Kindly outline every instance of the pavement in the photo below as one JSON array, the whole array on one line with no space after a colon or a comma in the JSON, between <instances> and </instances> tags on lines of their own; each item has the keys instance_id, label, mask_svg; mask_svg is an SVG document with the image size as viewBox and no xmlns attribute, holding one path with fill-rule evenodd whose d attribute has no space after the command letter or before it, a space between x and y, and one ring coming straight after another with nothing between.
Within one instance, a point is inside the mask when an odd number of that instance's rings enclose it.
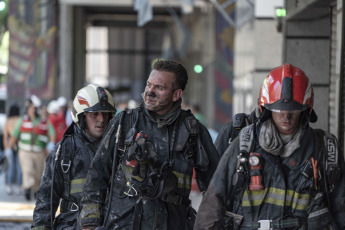
<instances>
[{"instance_id":1,"label":"pavement","mask_svg":"<svg viewBox=\"0 0 345 230\"><path fill-rule=\"evenodd\" d=\"M5 179L5 175L2 171L0 174L0 230L14 229L17 230L26 230L30 228L32 221L33 212L35 205L35 200L27 201L23 194L16 194L8 195L6 191Z\"/></svg>"},{"instance_id":2,"label":"pavement","mask_svg":"<svg viewBox=\"0 0 345 230\"><path fill-rule=\"evenodd\" d=\"M19 230L29 230L32 222L33 212L35 205L35 199L32 198L31 201L27 201L23 194L16 194L8 195L6 191L5 176L3 172L0 172L0 230L14 230L12 229ZM192 191L190 197L192 203L191 203L194 209L198 210L202 197L200 192L196 191Z\"/></svg>"}]
</instances>

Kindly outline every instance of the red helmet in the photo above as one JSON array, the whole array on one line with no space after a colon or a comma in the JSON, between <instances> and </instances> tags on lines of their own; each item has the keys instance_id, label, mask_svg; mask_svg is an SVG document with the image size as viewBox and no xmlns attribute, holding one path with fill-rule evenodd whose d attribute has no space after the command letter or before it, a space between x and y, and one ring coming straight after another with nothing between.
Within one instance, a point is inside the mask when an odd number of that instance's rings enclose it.
<instances>
[{"instance_id":1,"label":"red helmet","mask_svg":"<svg viewBox=\"0 0 345 230\"><path fill-rule=\"evenodd\" d=\"M294 66L289 63L287 63L272 70L269 75L265 78L261 87L260 92L258 104L262 112L263 107L271 111L304 111L308 109L308 113L312 113L314 96L313 89L310 83L309 79L302 70Z\"/></svg>"}]
</instances>

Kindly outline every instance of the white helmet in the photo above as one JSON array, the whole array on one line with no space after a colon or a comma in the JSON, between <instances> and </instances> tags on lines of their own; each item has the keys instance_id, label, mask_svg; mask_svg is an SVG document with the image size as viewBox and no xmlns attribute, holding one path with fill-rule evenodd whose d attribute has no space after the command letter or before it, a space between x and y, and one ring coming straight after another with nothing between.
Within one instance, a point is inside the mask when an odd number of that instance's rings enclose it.
<instances>
[{"instance_id":1,"label":"white helmet","mask_svg":"<svg viewBox=\"0 0 345 230\"><path fill-rule=\"evenodd\" d=\"M78 119L79 114L86 112L103 112L116 113L115 104L112 95L106 90L102 87L98 85L94 84L90 84L85 87L79 90L76 95L73 102L73 107L71 112L72 118L75 123L79 123L79 117Z\"/></svg>"},{"instance_id":2,"label":"white helmet","mask_svg":"<svg viewBox=\"0 0 345 230\"><path fill-rule=\"evenodd\" d=\"M39 108L41 105L41 100L35 95L31 95L26 101L26 106L32 105L37 108Z\"/></svg>"},{"instance_id":3,"label":"white helmet","mask_svg":"<svg viewBox=\"0 0 345 230\"><path fill-rule=\"evenodd\" d=\"M48 113L53 114L58 114L59 110L60 110L60 106L58 102L59 101L53 100L48 104L47 109Z\"/></svg>"},{"instance_id":4,"label":"white helmet","mask_svg":"<svg viewBox=\"0 0 345 230\"><path fill-rule=\"evenodd\" d=\"M55 101L57 101L60 107L65 106L67 105L67 101L65 97L61 96Z\"/></svg>"}]
</instances>

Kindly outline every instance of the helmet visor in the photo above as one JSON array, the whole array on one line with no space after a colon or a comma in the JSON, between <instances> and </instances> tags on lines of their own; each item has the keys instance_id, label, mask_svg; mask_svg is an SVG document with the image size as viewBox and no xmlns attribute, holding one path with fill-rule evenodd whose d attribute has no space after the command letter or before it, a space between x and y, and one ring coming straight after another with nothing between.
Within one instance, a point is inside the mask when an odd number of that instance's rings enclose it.
<instances>
[{"instance_id":1,"label":"helmet visor","mask_svg":"<svg viewBox=\"0 0 345 230\"><path fill-rule=\"evenodd\" d=\"M116 110L111 104L107 102L102 102L104 103L98 103L91 107L84 109L84 112L114 112L115 114Z\"/></svg>"},{"instance_id":2,"label":"helmet visor","mask_svg":"<svg viewBox=\"0 0 345 230\"><path fill-rule=\"evenodd\" d=\"M307 109L308 109L308 105L305 104L303 105L293 100L281 99L271 104L264 104L264 107L271 111L275 110L278 111L303 111Z\"/></svg>"},{"instance_id":3,"label":"helmet visor","mask_svg":"<svg viewBox=\"0 0 345 230\"><path fill-rule=\"evenodd\" d=\"M278 113L300 113L304 111L300 110L283 110L273 109L270 111Z\"/></svg>"}]
</instances>

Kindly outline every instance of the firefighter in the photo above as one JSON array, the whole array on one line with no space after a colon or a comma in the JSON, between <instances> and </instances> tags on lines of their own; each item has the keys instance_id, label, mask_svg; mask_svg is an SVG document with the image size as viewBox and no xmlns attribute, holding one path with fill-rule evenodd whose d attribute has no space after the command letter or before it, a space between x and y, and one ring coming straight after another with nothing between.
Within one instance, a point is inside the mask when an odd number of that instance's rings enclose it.
<instances>
[{"instance_id":1,"label":"firefighter","mask_svg":"<svg viewBox=\"0 0 345 230\"><path fill-rule=\"evenodd\" d=\"M326 131L309 127L309 122L316 122L317 116L313 109L314 96L310 81L302 70L287 63L272 70L262 84L258 101L261 112L257 122L242 129L239 135L225 152L205 194L200 205L194 229L326 229L345 229L345 167L343 155L338 152L337 139Z\"/></svg>"},{"instance_id":2,"label":"firefighter","mask_svg":"<svg viewBox=\"0 0 345 230\"><path fill-rule=\"evenodd\" d=\"M26 109L26 113L17 122L12 133L9 145L10 150L18 140L18 152L22 173L22 186L26 200L31 200L33 194L35 197L39 187L44 167L44 163L46 156L46 150L55 138L55 131L52 125L47 120L41 119L38 111L41 105L41 100L36 95L32 95L25 101Z\"/></svg>"},{"instance_id":3,"label":"firefighter","mask_svg":"<svg viewBox=\"0 0 345 230\"><path fill-rule=\"evenodd\" d=\"M113 117L116 112L114 101L112 95L102 87L94 84L90 84L78 91L74 99L72 113L73 122L66 131L61 141L56 144L54 149L49 154L46 161L46 166L38 192L36 204L34 211L32 229L81 229L77 221L79 217L81 193L90 164L109 121ZM60 214L56 216L58 207L60 207Z\"/></svg>"},{"instance_id":4,"label":"firefighter","mask_svg":"<svg viewBox=\"0 0 345 230\"><path fill-rule=\"evenodd\" d=\"M220 131L216 139L214 144L221 157L225 151L232 142L237 137L241 130L243 128L255 122L257 117L260 115L260 111L257 109L253 110L250 114L240 113L234 115L231 121L224 125Z\"/></svg>"},{"instance_id":5,"label":"firefighter","mask_svg":"<svg viewBox=\"0 0 345 230\"><path fill-rule=\"evenodd\" d=\"M142 95L143 101L137 108L121 112L110 123L90 168L83 192L81 217L80 218L83 229L94 229L99 226L108 229L147 229L168 230L192 229L195 221L195 211L191 206L189 198L194 167L196 174L196 178L200 190L205 191L219 161L219 157L207 130L190 112L181 109L182 95L188 80L187 72L182 65L172 61L157 60L153 64L153 68L146 83L145 91Z\"/></svg>"}]
</instances>

